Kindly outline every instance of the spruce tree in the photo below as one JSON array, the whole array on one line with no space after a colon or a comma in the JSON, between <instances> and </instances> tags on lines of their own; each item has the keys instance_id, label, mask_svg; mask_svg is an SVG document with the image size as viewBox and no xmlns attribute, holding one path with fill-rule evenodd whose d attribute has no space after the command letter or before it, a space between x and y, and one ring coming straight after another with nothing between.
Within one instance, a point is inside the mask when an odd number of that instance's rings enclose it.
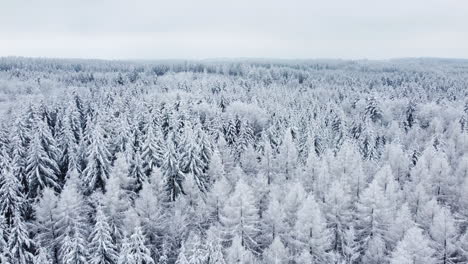
<instances>
[{"instance_id":1,"label":"spruce tree","mask_svg":"<svg viewBox=\"0 0 468 264\"><path fill-rule=\"evenodd\" d=\"M107 142L104 136L104 132L100 125L97 121L95 125L94 123L90 129L89 140L89 144L86 151L86 167L82 174L88 192L92 192L93 190L98 189L104 190L106 182L109 177L110 163L110 153L108 149Z\"/></svg>"},{"instance_id":2,"label":"spruce tree","mask_svg":"<svg viewBox=\"0 0 468 264\"><path fill-rule=\"evenodd\" d=\"M108 220L101 207L97 207L96 216L94 228L90 234L89 245L88 244L90 258L89 259L89 264L112 264L117 263L117 248L112 238L112 232L111 228L108 223Z\"/></svg>"},{"instance_id":3,"label":"spruce tree","mask_svg":"<svg viewBox=\"0 0 468 264\"><path fill-rule=\"evenodd\" d=\"M241 178L237 183L234 191L226 202L221 215L221 222L226 231L227 239L231 239L236 236L240 238L242 247L255 251L257 246L256 237L259 230L258 226L259 222L258 217L258 210L255 205L254 200L254 195L252 190Z\"/></svg>"},{"instance_id":4,"label":"spruce tree","mask_svg":"<svg viewBox=\"0 0 468 264\"><path fill-rule=\"evenodd\" d=\"M15 210L12 220L11 227L9 231L8 244L9 252L8 256L11 263L20 264L26 264L33 263L34 258L32 252L34 246L33 242L29 236L29 231L27 227L27 224L21 215L21 211Z\"/></svg>"},{"instance_id":5,"label":"spruce tree","mask_svg":"<svg viewBox=\"0 0 468 264\"><path fill-rule=\"evenodd\" d=\"M145 240L146 240L141 227L137 225L134 232L130 237L128 252L129 264L155 264L151 256L150 250L145 246Z\"/></svg>"},{"instance_id":6,"label":"spruce tree","mask_svg":"<svg viewBox=\"0 0 468 264\"><path fill-rule=\"evenodd\" d=\"M42 190L46 187L50 187L59 190L58 177L59 169L55 159L55 153L51 153L46 150L43 145L43 140L40 133L36 133L33 138L29 147L26 164L26 168L25 173L29 183L28 190L29 188L29 197L33 198L38 196Z\"/></svg>"},{"instance_id":7,"label":"spruce tree","mask_svg":"<svg viewBox=\"0 0 468 264\"><path fill-rule=\"evenodd\" d=\"M172 142L169 142L167 151L165 155L163 164L162 169L165 179L167 186L168 199L174 202L180 194L184 194L182 183L185 177L185 176L181 170L179 163L179 157Z\"/></svg>"},{"instance_id":8,"label":"spruce tree","mask_svg":"<svg viewBox=\"0 0 468 264\"><path fill-rule=\"evenodd\" d=\"M413 228L408 229L403 238L397 245L391 256L390 263L393 264L433 264L438 263L434 257L435 253L434 249L431 248L429 239L425 236L420 228L416 227L411 227Z\"/></svg>"}]
</instances>

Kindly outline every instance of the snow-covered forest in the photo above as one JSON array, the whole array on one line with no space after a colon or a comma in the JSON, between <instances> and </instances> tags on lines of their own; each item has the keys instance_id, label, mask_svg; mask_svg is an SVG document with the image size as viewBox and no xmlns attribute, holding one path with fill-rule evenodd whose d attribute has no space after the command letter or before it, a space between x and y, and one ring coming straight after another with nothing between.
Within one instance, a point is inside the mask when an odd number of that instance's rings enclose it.
<instances>
[{"instance_id":1,"label":"snow-covered forest","mask_svg":"<svg viewBox=\"0 0 468 264\"><path fill-rule=\"evenodd\" d=\"M139 264L324 263L388 263L395 264L468 263L468 60L408 59L379 61L303 60L240 60L132 62L117 61L38 59L9 57L0 60L0 264L73 264Z\"/></svg>"}]
</instances>

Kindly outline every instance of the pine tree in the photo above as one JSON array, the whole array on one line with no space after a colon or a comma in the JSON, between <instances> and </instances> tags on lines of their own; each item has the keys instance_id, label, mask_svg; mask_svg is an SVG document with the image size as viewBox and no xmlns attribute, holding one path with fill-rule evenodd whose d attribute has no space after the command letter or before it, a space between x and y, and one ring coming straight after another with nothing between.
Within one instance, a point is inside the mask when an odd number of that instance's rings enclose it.
<instances>
[{"instance_id":1,"label":"pine tree","mask_svg":"<svg viewBox=\"0 0 468 264\"><path fill-rule=\"evenodd\" d=\"M242 247L255 251L257 246L255 239L258 233L258 212L255 206L253 193L250 187L241 178L237 183L234 191L226 202L222 212L221 222L226 231L227 238L231 239L236 236L240 238Z\"/></svg>"},{"instance_id":2,"label":"pine tree","mask_svg":"<svg viewBox=\"0 0 468 264\"><path fill-rule=\"evenodd\" d=\"M102 202L103 210L106 215L108 219L108 223L111 229L111 236L115 242L119 242L122 237L123 237L122 230L124 215L125 211L127 211L130 206L130 198L127 192L123 189L123 185L122 180L117 173L111 172L110 177L106 185L106 191L102 198Z\"/></svg>"},{"instance_id":3,"label":"pine tree","mask_svg":"<svg viewBox=\"0 0 468 264\"><path fill-rule=\"evenodd\" d=\"M296 223L298 215L298 210L302 207L303 203L307 196L307 195L302 185L298 182L295 182L288 185L287 190L284 196L284 202L283 202L285 214L285 219L286 225L284 226L285 230L284 232L286 235L286 240L288 245L295 243L294 230ZM276 199L283 199L281 196ZM279 195L282 193L278 193Z\"/></svg>"},{"instance_id":4,"label":"pine tree","mask_svg":"<svg viewBox=\"0 0 468 264\"><path fill-rule=\"evenodd\" d=\"M291 179L295 172L295 169L297 165L297 150L294 143L292 138L291 129L287 129L287 130L283 138L282 144L279 148L279 153L277 159L278 165L281 171L284 175L286 180Z\"/></svg>"},{"instance_id":5,"label":"pine tree","mask_svg":"<svg viewBox=\"0 0 468 264\"><path fill-rule=\"evenodd\" d=\"M143 182L148 179L147 178L147 174L146 174L142 158L141 159L141 155L138 151L134 153L134 157L131 163L129 174L129 176L132 181L133 185L134 185L132 189L137 193L141 190Z\"/></svg>"},{"instance_id":6,"label":"pine tree","mask_svg":"<svg viewBox=\"0 0 468 264\"><path fill-rule=\"evenodd\" d=\"M43 145L43 140L40 133L36 133L33 138L29 148L27 157L25 174L28 179L29 185L28 187L29 191L29 197L33 198L38 196L42 190L46 187L51 187L58 190L59 186L57 182L58 180L57 176L59 172L58 166L55 160L55 153L48 153Z\"/></svg>"},{"instance_id":7,"label":"pine tree","mask_svg":"<svg viewBox=\"0 0 468 264\"><path fill-rule=\"evenodd\" d=\"M210 190L207 195L207 199L206 203L210 219L215 223L219 223L220 221L222 208L224 207L225 202L228 198L229 194L231 190L231 186L224 176L221 176L221 178L215 182Z\"/></svg>"},{"instance_id":8,"label":"pine tree","mask_svg":"<svg viewBox=\"0 0 468 264\"><path fill-rule=\"evenodd\" d=\"M327 252L331 246L331 239L329 230L327 229L326 222L318 205L313 196L309 195L304 201L297 214L297 221L294 228L295 246L296 252L300 252L305 249L308 249L312 257L313 262L327 262L329 258L329 254Z\"/></svg>"},{"instance_id":9,"label":"pine tree","mask_svg":"<svg viewBox=\"0 0 468 264\"><path fill-rule=\"evenodd\" d=\"M155 190L153 189L151 184L147 181L145 181L139 194L135 201L134 206L135 211L138 215L142 230L148 240L147 244L151 251L153 256L156 255L156 244L158 237L157 237L162 227L163 209L162 202L159 200Z\"/></svg>"},{"instance_id":10,"label":"pine tree","mask_svg":"<svg viewBox=\"0 0 468 264\"><path fill-rule=\"evenodd\" d=\"M11 263L23 264L27 264L32 263L34 258L32 253L31 253L34 246L32 241L29 237L27 225L19 211L15 211L12 219L11 228L9 232L8 242L9 252L8 256Z\"/></svg>"},{"instance_id":11,"label":"pine tree","mask_svg":"<svg viewBox=\"0 0 468 264\"><path fill-rule=\"evenodd\" d=\"M237 236L236 236L232 239L232 243L231 245L226 251L226 262L230 264L232 263L253 264L254 264L255 259L252 253L243 246L241 237Z\"/></svg>"},{"instance_id":12,"label":"pine tree","mask_svg":"<svg viewBox=\"0 0 468 264\"><path fill-rule=\"evenodd\" d=\"M108 223L108 220L101 207L97 207L96 216L94 228L90 235L90 242L88 246L90 258L89 263L92 264L112 264L117 263L117 255L116 246L113 241L111 234L112 230Z\"/></svg>"},{"instance_id":13,"label":"pine tree","mask_svg":"<svg viewBox=\"0 0 468 264\"><path fill-rule=\"evenodd\" d=\"M109 177L110 163L110 153L108 149L107 142L104 136L104 132L98 121L90 128L89 140L89 144L86 151L86 167L82 174L83 174L83 178L89 192L91 192L97 188L104 190L106 182Z\"/></svg>"},{"instance_id":14,"label":"pine tree","mask_svg":"<svg viewBox=\"0 0 468 264\"><path fill-rule=\"evenodd\" d=\"M225 170L220 155L218 151L213 151L208 167L207 176L209 180L209 184L211 188L214 183L215 183L221 179L225 174Z\"/></svg>"},{"instance_id":15,"label":"pine tree","mask_svg":"<svg viewBox=\"0 0 468 264\"><path fill-rule=\"evenodd\" d=\"M267 178L268 185L272 183L274 178L274 159L273 152L269 139L265 136L264 135L263 144L263 152L261 158L261 162L260 169L262 172Z\"/></svg>"},{"instance_id":16,"label":"pine tree","mask_svg":"<svg viewBox=\"0 0 468 264\"><path fill-rule=\"evenodd\" d=\"M182 183L185 177L179 166L179 159L174 147L173 143L168 142L168 149L165 155L163 164L162 169L165 179L167 186L167 191L169 196L169 200L174 201L180 194L184 194Z\"/></svg>"},{"instance_id":17,"label":"pine tree","mask_svg":"<svg viewBox=\"0 0 468 264\"><path fill-rule=\"evenodd\" d=\"M269 200L268 209L264 212L262 219L262 236L264 236L264 243L268 245L272 243L276 238L282 236L285 231L286 220L285 219L286 215L284 210L282 206L277 199L273 198Z\"/></svg>"},{"instance_id":18,"label":"pine tree","mask_svg":"<svg viewBox=\"0 0 468 264\"><path fill-rule=\"evenodd\" d=\"M411 227L413 228L408 229L404 236L404 238L400 241L392 254L390 261L391 264L432 264L438 263L434 257L435 251L430 247L430 243L429 239L425 236L420 228L416 227Z\"/></svg>"},{"instance_id":19,"label":"pine tree","mask_svg":"<svg viewBox=\"0 0 468 264\"><path fill-rule=\"evenodd\" d=\"M88 264L87 257L87 249L85 243L85 239L75 234L65 234L62 240L60 251L61 259L61 263L66 264Z\"/></svg>"},{"instance_id":20,"label":"pine tree","mask_svg":"<svg viewBox=\"0 0 468 264\"><path fill-rule=\"evenodd\" d=\"M150 250L145 246L145 237L140 226L136 226L134 233L130 237L129 245L127 254L129 259L129 264L155 264L151 256Z\"/></svg>"},{"instance_id":21,"label":"pine tree","mask_svg":"<svg viewBox=\"0 0 468 264\"><path fill-rule=\"evenodd\" d=\"M207 264L226 264L226 262L223 255L223 248L221 243L221 239L219 229L213 225L207 231Z\"/></svg>"},{"instance_id":22,"label":"pine tree","mask_svg":"<svg viewBox=\"0 0 468 264\"><path fill-rule=\"evenodd\" d=\"M278 264L287 264L289 261L289 257L287 249L285 247L278 236L273 241L271 245L263 252L263 258L265 263Z\"/></svg>"},{"instance_id":23,"label":"pine tree","mask_svg":"<svg viewBox=\"0 0 468 264\"><path fill-rule=\"evenodd\" d=\"M88 210L78 189L79 180L75 173L66 183L61 194L57 205L56 214L57 220L54 227L58 235L56 244L60 246L60 258L63 263L87 263L87 241L88 235L87 220Z\"/></svg>"},{"instance_id":24,"label":"pine tree","mask_svg":"<svg viewBox=\"0 0 468 264\"><path fill-rule=\"evenodd\" d=\"M243 169L247 175L253 176L257 175L257 174L259 170L259 165L258 160L259 162L259 156L252 145L248 145L245 150L242 154L240 158L240 162Z\"/></svg>"},{"instance_id":25,"label":"pine tree","mask_svg":"<svg viewBox=\"0 0 468 264\"><path fill-rule=\"evenodd\" d=\"M133 260L131 255L130 254L130 240L125 234L122 239L120 249L117 262L119 264L124 264L131 263Z\"/></svg>"},{"instance_id":26,"label":"pine tree","mask_svg":"<svg viewBox=\"0 0 468 264\"><path fill-rule=\"evenodd\" d=\"M58 220L56 213L57 213L58 198L53 189L46 187L43 191L42 196L39 200L34 206L35 216L35 227L36 235L35 239L43 249L51 252L54 262L58 262L58 252L60 245L57 243L58 235L57 231L55 229L55 224Z\"/></svg>"},{"instance_id":27,"label":"pine tree","mask_svg":"<svg viewBox=\"0 0 468 264\"><path fill-rule=\"evenodd\" d=\"M163 157L165 151L162 139L163 138L161 133L154 133L155 129L153 125L149 123L147 128L147 132L144 137L142 147L142 160L144 161L147 175L149 175L155 167L159 167L162 165Z\"/></svg>"},{"instance_id":28,"label":"pine tree","mask_svg":"<svg viewBox=\"0 0 468 264\"><path fill-rule=\"evenodd\" d=\"M40 248L37 250L38 252L34 259L34 264L53 264L52 260L50 259L49 254L46 249L42 248Z\"/></svg>"},{"instance_id":29,"label":"pine tree","mask_svg":"<svg viewBox=\"0 0 468 264\"><path fill-rule=\"evenodd\" d=\"M201 192L206 192L209 183L206 177L204 170L207 165L201 158L201 152L198 145L195 141L193 133L192 128L188 127L184 133L184 137L183 142L181 147L180 164L180 168L184 174L192 176L197 184Z\"/></svg>"},{"instance_id":30,"label":"pine tree","mask_svg":"<svg viewBox=\"0 0 468 264\"><path fill-rule=\"evenodd\" d=\"M365 174L362 167L362 161L359 153L353 145L349 142L345 142L342 146L336 157L336 161L331 169L331 174L337 176L337 179L342 179L348 184L351 189L351 197L353 201L357 201L360 197L361 194L364 189L366 181Z\"/></svg>"},{"instance_id":31,"label":"pine tree","mask_svg":"<svg viewBox=\"0 0 468 264\"><path fill-rule=\"evenodd\" d=\"M351 222L352 218L352 208L351 197L349 193L348 187L343 183L339 181L334 181L326 193L325 198L324 211L325 215L328 220L328 226L330 230L331 234L331 248L336 252L343 255L345 239L346 233Z\"/></svg>"},{"instance_id":32,"label":"pine tree","mask_svg":"<svg viewBox=\"0 0 468 264\"><path fill-rule=\"evenodd\" d=\"M431 237L435 242L435 248L437 251L436 256L439 262L444 263L450 263L455 261L456 257L456 242L458 233L455 225L455 221L449 209L443 207L436 211L433 220L432 224L429 231Z\"/></svg>"},{"instance_id":33,"label":"pine tree","mask_svg":"<svg viewBox=\"0 0 468 264\"><path fill-rule=\"evenodd\" d=\"M189 236L186 243L187 245L187 258L190 264L204 264L207 262L208 256L208 250L206 246L202 240L201 239L199 234L192 232Z\"/></svg>"},{"instance_id":34,"label":"pine tree","mask_svg":"<svg viewBox=\"0 0 468 264\"><path fill-rule=\"evenodd\" d=\"M370 184L364 191L357 206L357 223L356 227L362 248L364 261L377 262L382 261L386 254L385 249L386 248L384 239L387 239L386 234L387 234L389 222L391 218L388 201L385 198L384 192L380 186L377 180L373 180Z\"/></svg>"},{"instance_id":35,"label":"pine tree","mask_svg":"<svg viewBox=\"0 0 468 264\"><path fill-rule=\"evenodd\" d=\"M399 209L397 213L395 218L390 225L388 234L393 246L397 244L398 241L402 240L406 232L411 228L415 226L416 226L416 224L413 219L411 213L409 206L405 202Z\"/></svg>"},{"instance_id":36,"label":"pine tree","mask_svg":"<svg viewBox=\"0 0 468 264\"><path fill-rule=\"evenodd\" d=\"M1 174L0 185L0 213L6 221L6 225L11 225L14 215L15 211L22 212L23 210L25 199L23 194L21 190L21 184L13 173L9 163L3 169Z\"/></svg>"},{"instance_id":37,"label":"pine tree","mask_svg":"<svg viewBox=\"0 0 468 264\"><path fill-rule=\"evenodd\" d=\"M8 237L8 235L7 231L8 227L6 223L5 219L1 214L0 216L0 263L7 263L7 259L9 254L9 249L7 241Z\"/></svg>"},{"instance_id":38,"label":"pine tree","mask_svg":"<svg viewBox=\"0 0 468 264\"><path fill-rule=\"evenodd\" d=\"M178 264L190 264L187 258L186 254L186 250L184 245L183 243L180 249L179 254L175 263Z\"/></svg>"}]
</instances>

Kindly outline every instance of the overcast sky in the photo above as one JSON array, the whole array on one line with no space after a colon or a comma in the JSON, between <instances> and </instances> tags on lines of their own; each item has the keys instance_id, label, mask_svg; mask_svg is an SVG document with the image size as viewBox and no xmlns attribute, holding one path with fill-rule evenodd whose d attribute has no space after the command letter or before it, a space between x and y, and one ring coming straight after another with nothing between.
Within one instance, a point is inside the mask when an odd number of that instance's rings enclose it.
<instances>
[{"instance_id":1,"label":"overcast sky","mask_svg":"<svg viewBox=\"0 0 468 264\"><path fill-rule=\"evenodd\" d=\"M382 59L400 57L443 57L468 58L468 0L299 0L193 0L189 1L175 0L158 1L140 0L0 0L0 56L69 57L80 58L127 59L166 59L171 58L194 59L228 57L307 58Z\"/></svg>"}]
</instances>

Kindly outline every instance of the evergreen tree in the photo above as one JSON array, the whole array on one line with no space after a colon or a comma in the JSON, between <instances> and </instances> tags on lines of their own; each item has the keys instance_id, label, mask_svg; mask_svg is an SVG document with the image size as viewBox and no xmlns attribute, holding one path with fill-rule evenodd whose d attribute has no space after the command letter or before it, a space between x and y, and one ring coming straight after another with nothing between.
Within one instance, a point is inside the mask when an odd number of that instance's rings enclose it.
<instances>
[{"instance_id":1,"label":"evergreen tree","mask_svg":"<svg viewBox=\"0 0 468 264\"><path fill-rule=\"evenodd\" d=\"M89 261L90 264L112 264L117 263L117 255L116 246L113 241L111 234L112 230L108 223L108 220L101 207L97 207L96 216L94 228L90 234L89 245L88 244L90 258Z\"/></svg>"},{"instance_id":2,"label":"evergreen tree","mask_svg":"<svg viewBox=\"0 0 468 264\"><path fill-rule=\"evenodd\" d=\"M29 197L33 198L38 196L42 190L46 187L51 187L58 190L59 188L58 179L57 177L59 170L58 166L55 160L55 154L47 152L43 145L43 140L40 133L36 133L33 138L30 145L28 152L26 164L26 168L25 173L29 183L28 190L29 188Z\"/></svg>"},{"instance_id":3,"label":"evergreen tree","mask_svg":"<svg viewBox=\"0 0 468 264\"><path fill-rule=\"evenodd\" d=\"M364 191L357 206L357 219L358 219L356 227L361 246L364 253L363 257L363 261L368 261L372 263L377 263L380 261L384 261L386 248L384 238L386 239L386 235L388 230L388 226L390 219L390 212L388 203L384 196L384 192L379 185L377 180L373 180L370 184Z\"/></svg>"},{"instance_id":4,"label":"evergreen tree","mask_svg":"<svg viewBox=\"0 0 468 264\"><path fill-rule=\"evenodd\" d=\"M58 234L55 229L55 225L58 220L57 213L58 198L53 189L46 187L43 191L42 196L39 200L34 206L35 216L35 226L36 235L35 239L44 250L51 252L51 257L53 258L54 262L58 262L58 252L60 245L58 242Z\"/></svg>"},{"instance_id":5,"label":"evergreen tree","mask_svg":"<svg viewBox=\"0 0 468 264\"><path fill-rule=\"evenodd\" d=\"M97 188L104 190L106 182L109 177L110 163L110 153L108 149L106 138L104 136L104 132L98 121L94 124L90 128L89 140L89 144L86 151L86 167L82 174L83 174L83 178L89 192L91 192Z\"/></svg>"},{"instance_id":6,"label":"evergreen tree","mask_svg":"<svg viewBox=\"0 0 468 264\"><path fill-rule=\"evenodd\" d=\"M88 264L87 258L88 256L84 238L73 234L65 234L62 240L60 251L61 259L61 263L68 264Z\"/></svg>"},{"instance_id":7,"label":"evergreen tree","mask_svg":"<svg viewBox=\"0 0 468 264\"><path fill-rule=\"evenodd\" d=\"M52 260L50 259L49 254L46 249L42 248L40 248L37 250L38 252L34 259L34 264L53 264Z\"/></svg>"},{"instance_id":8,"label":"evergreen tree","mask_svg":"<svg viewBox=\"0 0 468 264\"><path fill-rule=\"evenodd\" d=\"M403 238L398 244L396 248L392 254L390 261L391 264L427 264L438 263L434 257L435 252L430 246L430 242L428 238L424 235L422 230L417 227L413 227L408 229Z\"/></svg>"},{"instance_id":9,"label":"evergreen tree","mask_svg":"<svg viewBox=\"0 0 468 264\"><path fill-rule=\"evenodd\" d=\"M231 239L236 236L239 237L242 247L255 251L257 246L256 237L258 233L258 211L254 203L254 195L250 187L241 178L236 185L234 192L231 195L226 202L221 215L221 222L226 231L227 238Z\"/></svg>"},{"instance_id":10,"label":"evergreen tree","mask_svg":"<svg viewBox=\"0 0 468 264\"><path fill-rule=\"evenodd\" d=\"M147 132L144 137L142 147L142 160L144 161L147 175L149 175L155 167L159 167L162 165L164 153L165 152L164 147L162 140L163 138L161 133L155 133L155 128L150 122L147 128Z\"/></svg>"},{"instance_id":11,"label":"evergreen tree","mask_svg":"<svg viewBox=\"0 0 468 264\"><path fill-rule=\"evenodd\" d=\"M157 251L156 247L157 243L158 235L162 226L163 211L163 207L161 202L156 194L156 190L154 190L149 182L145 181L141 190L138 197L136 198L134 207L135 211L138 215L142 230L148 240L147 245L152 253L152 256L155 256Z\"/></svg>"},{"instance_id":12,"label":"evergreen tree","mask_svg":"<svg viewBox=\"0 0 468 264\"><path fill-rule=\"evenodd\" d=\"M329 259L329 254L326 252L330 249L331 243L330 233L327 228L325 219L318 205L313 196L309 195L304 201L297 214L297 221L294 230L295 244L296 252L302 252L302 250L307 249L312 257L312 262L327 262Z\"/></svg>"},{"instance_id":13,"label":"evergreen tree","mask_svg":"<svg viewBox=\"0 0 468 264\"><path fill-rule=\"evenodd\" d=\"M325 195L324 214L328 220L328 224L331 234L331 248L337 253L343 255L346 233L351 223L352 217L352 207L351 198L347 186L339 181L334 181Z\"/></svg>"},{"instance_id":14,"label":"evergreen tree","mask_svg":"<svg viewBox=\"0 0 468 264\"><path fill-rule=\"evenodd\" d=\"M58 236L55 244L60 245L60 258L63 263L87 263L87 259L88 255L87 250L87 241L88 235L87 220L88 210L78 189L79 180L76 174L69 178L64 187L57 204L56 214L57 220L54 226Z\"/></svg>"},{"instance_id":15,"label":"evergreen tree","mask_svg":"<svg viewBox=\"0 0 468 264\"><path fill-rule=\"evenodd\" d=\"M182 183L185 177L179 166L179 158L175 150L173 143L168 142L168 149L165 155L163 164L162 169L165 179L167 186L167 192L170 200L174 202L180 194L184 194Z\"/></svg>"},{"instance_id":16,"label":"evergreen tree","mask_svg":"<svg viewBox=\"0 0 468 264\"><path fill-rule=\"evenodd\" d=\"M129 264L155 264L151 256L150 250L145 246L145 237L143 234L141 227L137 226L134 232L130 237L129 245L127 255L128 253Z\"/></svg>"},{"instance_id":17,"label":"evergreen tree","mask_svg":"<svg viewBox=\"0 0 468 264\"><path fill-rule=\"evenodd\" d=\"M11 228L9 232L8 243L9 252L8 256L11 263L23 264L27 264L32 263L34 258L32 252L34 246L33 241L29 237L29 232L27 228L27 224L24 220L19 211L15 211L12 219Z\"/></svg>"},{"instance_id":18,"label":"evergreen tree","mask_svg":"<svg viewBox=\"0 0 468 264\"><path fill-rule=\"evenodd\" d=\"M13 173L9 163L3 169L1 174L0 183L0 213L4 218L9 227L12 223L15 211L21 212L23 211L25 199L23 194L21 190L21 184Z\"/></svg>"},{"instance_id":19,"label":"evergreen tree","mask_svg":"<svg viewBox=\"0 0 468 264\"><path fill-rule=\"evenodd\" d=\"M295 169L297 165L297 150L293 141L291 130L287 129L280 147L279 148L279 153L277 159L278 165L280 170L284 175L286 180L291 179L295 172Z\"/></svg>"},{"instance_id":20,"label":"evergreen tree","mask_svg":"<svg viewBox=\"0 0 468 264\"><path fill-rule=\"evenodd\" d=\"M184 137L183 142L181 147L180 164L180 168L184 174L192 176L197 184L201 192L206 192L209 183L206 176L204 171L205 167L209 164L205 164L201 157L201 152L198 145L195 140L192 128L188 127L184 133Z\"/></svg>"},{"instance_id":21,"label":"evergreen tree","mask_svg":"<svg viewBox=\"0 0 468 264\"><path fill-rule=\"evenodd\" d=\"M147 179L147 177L144 166L143 161L141 157L141 155L138 151L134 153L134 157L131 163L129 174L129 176L132 181L133 186L133 190L137 193L141 190L143 182Z\"/></svg>"},{"instance_id":22,"label":"evergreen tree","mask_svg":"<svg viewBox=\"0 0 468 264\"><path fill-rule=\"evenodd\" d=\"M226 262L223 255L223 248L221 242L221 238L219 233L219 228L212 226L207 231L207 264L226 264Z\"/></svg>"},{"instance_id":23,"label":"evergreen tree","mask_svg":"<svg viewBox=\"0 0 468 264\"><path fill-rule=\"evenodd\" d=\"M190 264L190 263L187 258L186 254L186 250L184 245L183 243L180 249L179 254L175 263L178 264Z\"/></svg>"},{"instance_id":24,"label":"evergreen tree","mask_svg":"<svg viewBox=\"0 0 468 264\"><path fill-rule=\"evenodd\" d=\"M439 262L444 263L450 263L456 261L456 245L457 237L458 233L455 225L455 221L450 211L447 208L443 207L436 211L434 216L432 224L430 227L430 235L435 242L436 256Z\"/></svg>"},{"instance_id":25,"label":"evergreen tree","mask_svg":"<svg viewBox=\"0 0 468 264\"><path fill-rule=\"evenodd\" d=\"M287 250L281 241L279 237L276 237L273 241L271 245L263 252L263 258L265 263L280 264L285 264L289 262L289 256Z\"/></svg>"},{"instance_id":26,"label":"evergreen tree","mask_svg":"<svg viewBox=\"0 0 468 264\"><path fill-rule=\"evenodd\" d=\"M243 246L241 237L237 236L236 236L232 239L232 243L231 245L226 251L226 262L229 263L255 264L255 259L252 253Z\"/></svg>"}]
</instances>

